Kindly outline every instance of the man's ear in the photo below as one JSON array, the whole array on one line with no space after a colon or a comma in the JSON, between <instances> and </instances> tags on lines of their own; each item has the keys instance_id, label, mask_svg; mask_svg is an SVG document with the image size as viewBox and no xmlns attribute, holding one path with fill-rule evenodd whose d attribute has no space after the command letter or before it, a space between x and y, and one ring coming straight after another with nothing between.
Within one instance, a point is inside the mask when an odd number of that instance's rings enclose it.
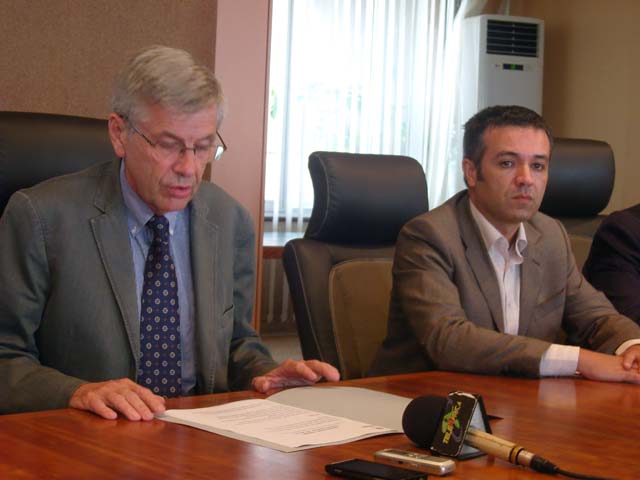
<instances>
[{"instance_id":1,"label":"man's ear","mask_svg":"<svg viewBox=\"0 0 640 480\"><path fill-rule=\"evenodd\" d=\"M478 179L478 172L476 167L473 161L468 158L464 158L462 164L465 181L468 187L472 188L476 186Z\"/></svg>"},{"instance_id":2,"label":"man's ear","mask_svg":"<svg viewBox=\"0 0 640 480\"><path fill-rule=\"evenodd\" d=\"M126 150L124 140L127 134L124 120L120 116L115 113L110 113L108 120L108 127L110 140L114 150L118 158L124 158Z\"/></svg>"}]
</instances>

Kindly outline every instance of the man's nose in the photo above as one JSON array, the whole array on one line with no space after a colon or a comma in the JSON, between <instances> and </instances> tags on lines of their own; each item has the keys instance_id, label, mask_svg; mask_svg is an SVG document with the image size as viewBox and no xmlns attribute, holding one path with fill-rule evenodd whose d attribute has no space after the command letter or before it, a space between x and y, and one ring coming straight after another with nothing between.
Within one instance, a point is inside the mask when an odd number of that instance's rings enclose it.
<instances>
[{"instance_id":1,"label":"man's nose","mask_svg":"<svg viewBox=\"0 0 640 480\"><path fill-rule=\"evenodd\" d=\"M195 154L195 148L187 148L185 147L180 153L172 169L177 173L183 176L189 177L194 176L197 170L198 166L198 160Z\"/></svg>"},{"instance_id":2,"label":"man's nose","mask_svg":"<svg viewBox=\"0 0 640 480\"><path fill-rule=\"evenodd\" d=\"M531 168L526 163L525 165L521 165L517 168L516 177L516 182L521 185L528 185L532 184L533 180L531 173Z\"/></svg>"}]
</instances>

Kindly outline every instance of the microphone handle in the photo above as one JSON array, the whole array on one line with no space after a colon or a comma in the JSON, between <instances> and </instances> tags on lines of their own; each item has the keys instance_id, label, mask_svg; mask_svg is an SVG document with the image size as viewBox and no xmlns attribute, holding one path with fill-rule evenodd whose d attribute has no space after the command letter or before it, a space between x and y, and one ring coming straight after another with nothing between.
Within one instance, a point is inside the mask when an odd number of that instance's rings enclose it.
<instances>
[{"instance_id":1,"label":"microphone handle","mask_svg":"<svg viewBox=\"0 0 640 480\"><path fill-rule=\"evenodd\" d=\"M467 444L487 453L516 465L525 466L542 473L551 474L556 474L561 472L558 466L547 460L526 450L521 446L514 443L480 430L470 427L467 432L464 440Z\"/></svg>"},{"instance_id":2,"label":"microphone handle","mask_svg":"<svg viewBox=\"0 0 640 480\"><path fill-rule=\"evenodd\" d=\"M471 446L475 448L516 465L520 465L529 467L535 455L525 449L521 446L514 443L480 430L470 427L467 432L464 441Z\"/></svg>"}]
</instances>

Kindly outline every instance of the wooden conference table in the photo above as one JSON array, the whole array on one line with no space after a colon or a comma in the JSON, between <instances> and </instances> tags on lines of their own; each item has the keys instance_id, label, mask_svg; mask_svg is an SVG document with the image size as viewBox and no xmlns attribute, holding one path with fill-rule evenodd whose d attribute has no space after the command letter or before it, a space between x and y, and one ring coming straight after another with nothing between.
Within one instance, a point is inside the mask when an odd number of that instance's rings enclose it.
<instances>
[{"instance_id":1,"label":"wooden conference table","mask_svg":"<svg viewBox=\"0 0 640 480\"><path fill-rule=\"evenodd\" d=\"M356 457L371 459L374 452L382 448L415 449L407 438L400 434L372 438L343 445L324 447L291 453L283 453L188 427L156 420L150 422L106 421L86 412L71 410L59 410L0 416L0 479L54 478L59 479L155 479L170 478L193 479L314 479L331 478L324 473L325 463ZM340 384L369 388L410 397L428 394L444 395L454 389L482 394L489 413L503 418L491 421L493 433L516 442L565 469L587 474L632 479L640 479L640 386L600 383L577 379L554 379L532 380L435 372L346 381ZM457 463L457 470L448 479L525 479L550 477L486 456ZM169 400L169 408L191 408L208 406L241 399L265 397L253 392L230 393Z\"/></svg>"}]
</instances>

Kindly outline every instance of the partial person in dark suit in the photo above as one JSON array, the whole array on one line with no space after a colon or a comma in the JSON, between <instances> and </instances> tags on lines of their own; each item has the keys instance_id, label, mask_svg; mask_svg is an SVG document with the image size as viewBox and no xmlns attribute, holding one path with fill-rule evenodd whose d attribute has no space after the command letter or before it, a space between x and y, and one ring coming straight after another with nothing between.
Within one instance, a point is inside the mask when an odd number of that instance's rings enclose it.
<instances>
[{"instance_id":1,"label":"partial person in dark suit","mask_svg":"<svg viewBox=\"0 0 640 480\"><path fill-rule=\"evenodd\" d=\"M0 222L0 413L70 407L91 411L109 420L121 415L131 420L149 420L165 410L164 396L200 394L252 387L262 392L275 387L313 383L322 378L339 379L334 367L318 361L289 361L277 366L251 326L255 279L254 235L251 218L242 206L216 185L201 181L206 165L225 150L218 129L224 115L221 87L211 71L200 65L185 51L160 46L147 48L131 59L116 80L108 124L110 138L118 159L75 174L55 178L13 195Z\"/></svg>"},{"instance_id":2,"label":"partial person in dark suit","mask_svg":"<svg viewBox=\"0 0 640 480\"><path fill-rule=\"evenodd\" d=\"M589 255L583 267L583 273L588 281L596 288L604 293L620 313L624 314L640 325L640 204L611 214L605 218L595 234Z\"/></svg>"},{"instance_id":3,"label":"partial person in dark suit","mask_svg":"<svg viewBox=\"0 0 640 480\"><path fill-rule=\"evenodd\" d=\"M435 369L490 374L506 374L533 377L581 374L590 379L640 383L640 327L616 312L606 298L587 283L577 269L566 232L559 222L538 212L546 186L552 138L542 117L525 108L496 106L480 111L465 124L463 170L468 189L455 195L443 205L410 221L401 231L396 247L393 270L393 283L387 336L372 365L371 374L378 375ZM559 343L566 335L567 345Z\"/></svg>"}]
</instances>

